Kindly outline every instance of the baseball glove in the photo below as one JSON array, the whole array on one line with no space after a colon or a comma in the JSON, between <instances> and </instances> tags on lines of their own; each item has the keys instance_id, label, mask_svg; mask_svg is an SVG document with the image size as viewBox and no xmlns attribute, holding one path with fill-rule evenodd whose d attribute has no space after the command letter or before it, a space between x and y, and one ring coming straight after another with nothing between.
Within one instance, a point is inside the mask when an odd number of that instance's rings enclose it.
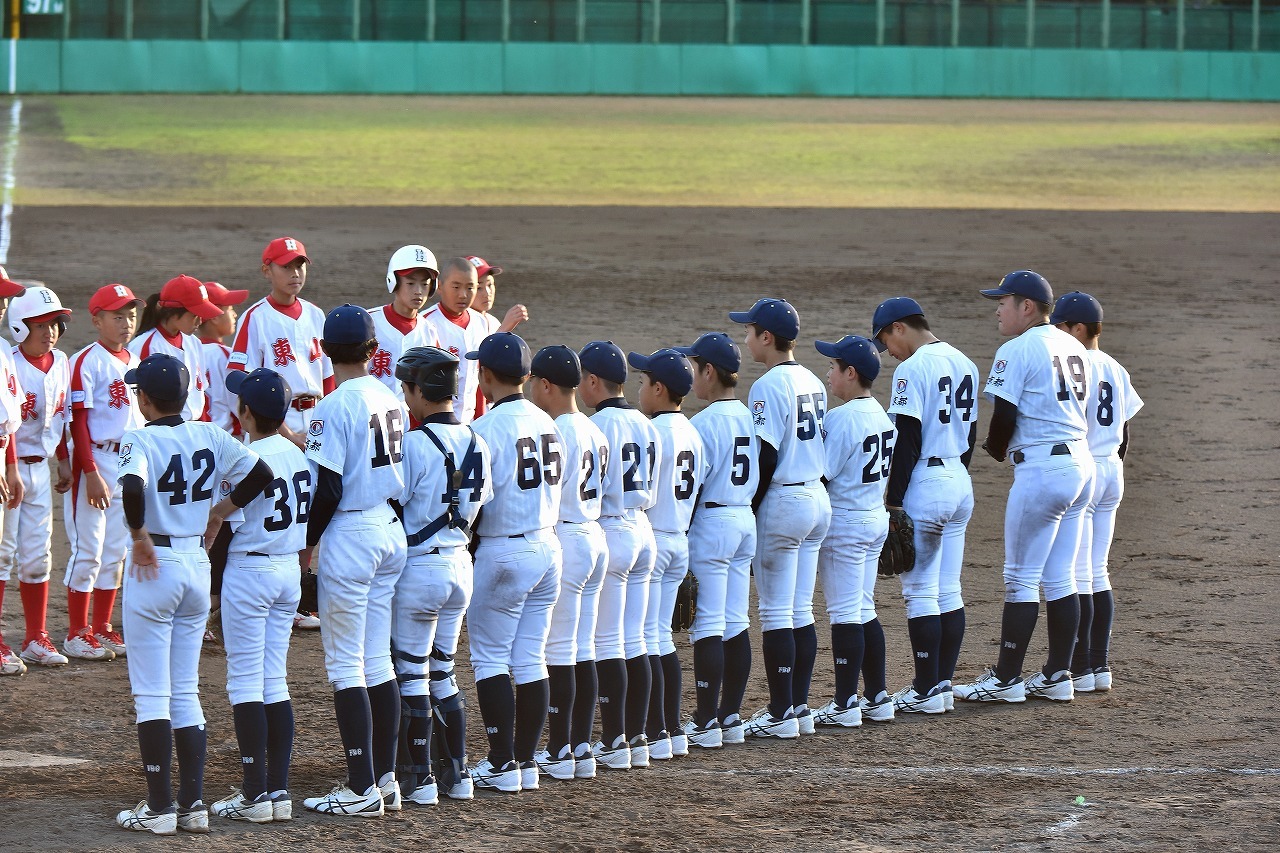
<instances>
[{"instance_id":1,"label":"baseball glove","mask_svg":"<svg viewBox=\"0 0 1280 853\"><path fill-rule=\"evenodd\" d=\"M319 611L318 600L318 577L310 570L301 573L301 599L298 606L298 610L313 613Z\"/></svg>"},{"instance_id":2,"label":"baseball glove","mask_svg":"<svg viewBox=\"0 0 1280 853\"><path fill-rule=\"evenodd\" d=\"M890 517L888 534L879 557L878 572L881 576L889 577L909 572L914 568L916 555L914 543L914 520L902 509L889 510Z\"/></svg>"},{"instance_id":3,"label":"baseball glove","mask_svg":"<svg viewBox=\"0 0 1280 853\"><path fill-rule=\"evenodd\" d=\"M698 587L696 576L690 571L686 575L678 589L675 608L672 621L672 631L684 631L689 629L693 623L696 610Z\"/></svg>"}]
</instances>

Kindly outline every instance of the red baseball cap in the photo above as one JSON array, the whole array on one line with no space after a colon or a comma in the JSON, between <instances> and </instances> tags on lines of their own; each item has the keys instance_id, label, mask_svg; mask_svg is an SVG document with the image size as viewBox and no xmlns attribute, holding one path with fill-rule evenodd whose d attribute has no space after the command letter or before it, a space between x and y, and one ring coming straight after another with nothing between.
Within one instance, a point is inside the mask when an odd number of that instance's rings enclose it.
<instances>
[{"instance_id":1,"label":"red baseball cap","mask_svg":"<svg viewBox=\"0 0 1280 853\"><path fill-rule=\"evenodd\" d=\"M7 272L3 267L0 267L0 298L8 298L16 296L24 292L25 288L21 285L9 279Z\"/></svg>"},{"instance_id":2,"label":"red baseball cap","mask_svg":"<svg viewBox=\"0 0 1280 853\"><path fill-rule=\"evenodd\" d=\"M281 237L271 241L263 252L262 260L265 265L273 263L283 266L288 264L298 258L310 263L305 247L302 242L291 237Z\"/></svg>"},{"instance_id":3,"label":"red baseball cap","mask_svg":"<svg viewBox=\"0 0 1280 853\"><path fill-rule=\"evenodd\" d=\"M209 320L221 315L223 309L209 300L205 286L197 279L187 275L180 275L167 282L161 290L157 306L167 308L183 308L195 314L203 320Z\"/></svg>"},{"instance_id":4,"label":"red baseball cap","mask_svg":"<svg viewBox=\"0 0 1280 853\"><path fill-rule=\"evenodd\" d=\"M143 300L136 297L129 287L116 283L103 286L96 291L89 302L89 311L92 316L102 311L118 311L131 304L143 305Z\"/></svg>"},{"instance_id":5,"label":"red baseball cap","mask_svg":"<svg viewBox=\"0 0 1280 853\"><path fill-rule=\"evenodd\" d=\"M249 294L249 290L230 290L216 281L204 282L205 288L210 302L217 306L223 307L239 305L245 301Z\"/></svg>"},{"instance_id":6,"label":"red baseball cap","mask_svg":"<svg viewBox=\"0 0 1280 853\"><path fill-rule=\"evenodd\" d=\"M467 256L466 259L476 268L478 277L482 278L487 275L491 275L497 276L503 272L502 267L493 266L479 256Z\"/></svg>"}]
</instances>

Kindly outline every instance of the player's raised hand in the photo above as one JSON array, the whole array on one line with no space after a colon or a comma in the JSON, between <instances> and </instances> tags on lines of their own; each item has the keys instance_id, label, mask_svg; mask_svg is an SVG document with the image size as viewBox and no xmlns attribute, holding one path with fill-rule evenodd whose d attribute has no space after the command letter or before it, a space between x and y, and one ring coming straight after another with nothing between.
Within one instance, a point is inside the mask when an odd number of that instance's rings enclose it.
<instances>
[{"instance_id":1,"label":"player's raised hand","mask_svg":"<svg viewBox=\"0 0 1280 853\"><path fill-rule=\"evenodd\" d=\"M522 304L515 304L506 313L498 331L503 332L509 332L515 329L519 325L529 319L529 314L526 306Z\"/></svg>"},{"instance_id":2,"label":"player's raised hand","mask_svg":"<svg viewBox=\"0 0 1280 853\"><path fill-rule=\"evenodd\" d=\"M72 472L69 458L63 460L59 460L57 473L58 477L52 488L59 494L65 494L70 488L72 480Z\"/></svg>"},{"instance_id":3,"label":"player's raised hand","mask_svg":"<svg viewBox=\"0 0 1280 853\"><path fill-rule=\"evenodd\" d=\"M101 510L106 510L111 504L111 492L107 487L106 482L98 470L83 472L88 500L91 507Z\"/></svg>"},{"instance_id":4,"label":"player's raised hand","mask_svg":"<svg viewBox=\"0 0 1280 853\"><path fill-rule=\"evenodd\" d=\"M159 577L158 564L154 545L148 535L144 535L141 539L134 539L132 557L129 570L131 579L141 581L155 580Z\"/></svg>"}]
</instances>

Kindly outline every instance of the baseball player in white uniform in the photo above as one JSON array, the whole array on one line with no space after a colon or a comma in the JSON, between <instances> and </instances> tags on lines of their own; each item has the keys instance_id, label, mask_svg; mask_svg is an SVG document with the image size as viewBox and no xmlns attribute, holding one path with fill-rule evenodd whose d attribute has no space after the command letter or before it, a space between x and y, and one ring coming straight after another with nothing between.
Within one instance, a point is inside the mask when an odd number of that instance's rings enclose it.
<instances>
[{"instance_id":1,"label":"baseball player in white uniform","mask_svg":"<svg viewBox=\"0 0 1280 853\"><path fill-rule=\"evenodd\" d=\"M1047 323L1054 300L1049 283L1037 273L1023 269L1006 275L996 288L980 291L984 297L998 301L996 316L1000 333L1012 338L999 348L983 392L995 405L984 448L996 461L1012 460L1015 475L1006 507L1004 576L1006 591L998 662L974 682L953 688L956 698L972 701L1023 702L1028 697L1070 702L1074 694L1069 666L1080 615L1074 573L1084 513L1091 495L1093 461L1087 443L1086 401L1091 384L1087 352L1076 339ZM1048 654L1045 666L1025 681L1021 678L1027 648L1036 626L1041 586L1047 603Z\"/></svg>"},{"instance_id":2,"label":"baseball player in white uniform","mask_svg":"<svg viewBox=\"0 0 1280 853\"><path fill-rule=\"evenodd\" d=\"M832 360L826 379L833 395L847 402L828 410L824 421L824 477L832 508L831 524L819 554L819 569L831 625L831 643L836 689L833 701L814 711L815 724L856 728L863 722L857 691L858 676L865 666L864 625L876 621L874 590L879 555L888 533L888 515L883 501L889 463L894 450L894 427L880 404L871 395L871 388L882 367L874 344L868 339L850 335L837 342L815 341L816 351ZM887 697L870 685L867 690L870 703L886 703ZM884 671L883 657L868 668Z\"/></svg>"},{"instance_id":3,"label":"baseball player in white uniform","mask_svg":"<svg viewBox=\"0 0 1280 853\"><path fill-rule=\"evenodd\" d=\"M237 399L236 416L248 436L250 448L269 466L273 477L265 492L226 520L231 532L221 590L221 618L227 662L227 689L232 709L243 774L241 790L210 805L214 815L260 824L293 818L288 783L294 728L294 714L287 683L287 656L294 616L300 596L299 554L306 546L306 528L312 495L312 473L302 451L277 431L288 414L292 393L280 375L261 367L250 373L235 371L227 376L228 387Z\"/></svg>"},{"instance_id":4,"label":"baseball player in white uniform","mask_svg":"<svg viewBox=\"0 0 1280 853\"><path fill-rule=\"evenodd\" d=\"M70 377L67 357L55 346L65 330L71 310L63 308L56 294L44 286L32 286L11 300L6 317L11 335L17 344L12 351L14 369L23 397L20 408L20 426L12 438L23 488L19 506L5 514L0 552L0 586L17 571L25 620L25 634L20 650L21 661L42 666L62 665L68 662L48 636L46 619L51 567L52 495L55 488L64 493L70 485L70 467L66 462L59 463L59 477L56 484L51 480L49 465L64 439Z\"/></svg>"},{"instance_id":5,"label":"baseball player in white uniform","mask_svg":"<svg viewBox=\"0 0 1280 853\"><path fill-rule=\"evenodd\" d=\"M681 716L682 673L672 634L672 623L678 590L689 570L688 529L702 483L703 447L699 434L679 408L692 387L694 371L684 353L666 347L648 356L633 352L628 355L628 365L642 375L638 396L639 410L650 417L658 437L657 464L654 473L654 503L646 511L656 542L656 558L650 581L645 626L645 640L652 679L646 734L651 759L663 760L688 754L688 739L683 730Z\"/></svg>"},{"instance_id":6,"label":"baseball player in white uniform","mask_svg":"<svg viewBox=\"0 0 1280 853\"><path fill-rule=\"evenodd\" d=\"M158 295L152 297L140 325L142 330L127 346L141 361L155 353L169 354L183 361L193 379L184 416L185 420L199 420L206 417L205 374L202 357L204 347L193 334L200 323L221 315L222 309L210 301L203 283L189 275L180 275L167 282Z\"/></svg>"},{"instance_id":7,"label":"baseball player in white uniform","mask_svg":"<svg viewBox=\"0 0 1280 853\"><path fill-rule=\"evenodd\" d=\"M503 273L503 268L489 264L484 258L469 254L466 258L477 270L478 284L477 290L470 307L482 316L487 334L502 331L512 331L521 323L529 319L527 307L522 304L513 305L505 314L501 321L490 312L494 304L496 293L496 284L495 277Z\"/></svg>"},{"instance_id":8,"label":"baseball player in white uniform","mask_svg":"<svg viewBox=\"0 0 1280 853\"><path fill-rule=\"evenodd\" d=\"M1072 660L1073 684L1076 693L1109 691L1113 682L1108 657L1114 604L1108 564L1117 511L1124 492L1123 462L1129 447L1129 422L1143 406L1126 369L1099 347L1103 318L1102 305L1091 295L1076 291L1059 298L1049 321L1074 337L1086 348L1092 382L1087 411L1087 439L1095 467L1094 492L1085 512L1075 572L1081 608L1081 619Z\"/></svg>"},{"instance_id":9,"label":"baseball player in white uniform","mask_svg":"<svg viewBox=\"0 0 1280 853\"><path fill-rule=\"evenodd\" d=\"M89 312L100 339L70 357L70 383L72 454L72 485L64 500L64 517L71 551L64 579L68 597L69 629L63 652L69 657L93 660L109 660L126 652L123 638L110 624L128 542L121 509L117 472L121 436L143 423L132 387L125 380L126 371L138 365L138 358L125 347L133 333L140 300L124 285L110 284L98 289L89 302ZM91 595L93 610L92 628L89 617Z\"/></svg>"},{"instance_id":10,"label":"baseball player in white uniform","mask_svg":"<svg viewBox=\"0 0 1280 853\"><path fill-rule=\"evenodd\" d=\"M746 735L790 739L812 731L813 721L806 700L818 648L812 605L819 549L830 522L831 506L821 482L825 462L822 441L822 425L826 409L826 393L820 379L793 359L794 344L799 332L798 314L786 300L764 298L746 312L730 312L730 320L747 326L745 342L755 361L766 365L766 371L751 387L749 403L758 439L760 482L754 503L757 521L757 548L755 571L763 635L762 646L770 692L770 705L747 722Z\"/></svg>"},{"instance_id":11,"label":"baseball player in white uniform","mask_svg":"<svg viewBox=\"0 0 1280 853\"><path fill-rule=\"evenodd\" d=\"M477 695L489 742L489 755L471 770L472 779L477 787L506 792L537 789L539 770L534 758L548 715L549 693L546 644L560 584L561 550L554 529L559 517L560 483L568 464L553 420L521 393L530 372L530 352L523 339L512 333L496 333L485 338L478 349L465 355L477 363L478 385L492 408L474 424L475 431L486 441L492 455L495 500L482 510L475 528L480 538L475 554L475 588L467 619Z\"/></svg>"},{"instance_id":12,"label":"baseball player in white uniform","mask_svg":"<svg viewBox=\"0 0 1280 853\"><path fill-rule=\"evenodd\" d=\"M478 386L478 368L462 357L468 352L476 351L489 332L481 314L469 308L478 287L476 269L465 257L448 258L440 264L438 302L420 315L417 328L404 339L404 347L431 345L438 346L461 358L459 392L454 402L455 413L462 423L469 423L477 417L477 404L481 398Z\"/></svg>"},{"instance_id":13,"label":"baseball player in white uniform","mask_svg":"<svg viewBox=\"0 0 1280 853\"><path fill-rule=\"evenodd\" d=\"M440 786L451 799L471 799L473 783L466 770L465 711L454 667L463 618L471 597L473 582L472 558L467 549L477 514L493 495L491 462L487 443L468 426L459 423L452 409L458 383L458 358L437 347L413 347L400 356L395 369L410 413L421 425L406 433L404 445L405 487L400 500L407 532L408 557L393 600L392 629L393 654L403 702L401 783L406 801L425 806L438 802ZM443 728L434 739L447 753L439 756L442 778L434 776L431 749L436 718Z\"/></svg>"},{"instance_id":14,"label":"baseball player in white uniform","mask_svg":"<svg viewBox=\"0 0 1280 853\"><path fill-rule=\"evenodd\" d=\"M608 564L606 539L599 523L604 479L609 456L608 440L595 424L577 408L575 391L583 378L577 353L568 347L558 345L541 348L531 361L530 400L555 419L566 462L561 484L559 516L555 529L562 551L561 588L553 613L546 649L549 675L548 748L534 757L543 773L557 779L594 778L596 763L591 751L598 691L595 638L599 599Z\"/></svg>"},{"instance_id":15,"label":"baseball player in white uniform","mask_svg":"<svg viewBox=\"0 0 1280 853\"><path fill-rule=\"evenodd\" d=\"M204 372L208 419L238 438L243 435L236 413L240 401L227 389L226 380L231 349L223 341L235 333L237 314L234 306L242 304L248 297L248 290L229 290L217 282L209 281L204 284L210 302L222 309L222 313L200 324L197 333L202 346L201 356Z\"/></svg>"},{"instance_id":16,"label":"baseball player in white uniform","mask_svg":"<svg viewBox=\"0 0 1280 853\"><path fill-rule=\"evenodd\" d=\"M282 376L294 394L289 415L280 432L300 447L304 446L314 409L320 398L334 387L334 373L331 361L321 346L325 314L320 308L298 295L306 284L309 261L304 244L294 238L283 237L272 240L263 252L261 270L270 287L268 295L254 304L240 317L228 365L229 369L251 371L260 367L269 368Z\"/></svg>"},{"instance_id":17,"label":"baseball player in white uniform","mask_svg":"<svg viewBox=\"0 0 1280 853\"><path fill-rule=\"evenodd\" d=\"M24 498L23 483L18 471L15 437L22 420L21 406L25 398L16 373L12 355L7 347L0 347L0 448L4 455L4 474L0 488L0 524L4 523L5 509L12 519ZM23 675L26 671L24 660L7 645L0 635L0 675ZM8 299L23 294L24 287L9 280L5 271L0 267L0 318L3 318ZM3 609L3 598L9 572L6 567L0 577L0 613Z\"/></svg>"},{"instance_id":18,"label":"baseball player in white uniform","mask_svg":"<svg viewBox=\"0 0 1280 853\"><path fill-rule=\"evenodd\" d=\"M201 795L207 746L205 720L198 696L198 675L201 644L209 612L209 563L202 536L221 524L221 517L258 496L272 479L271 469L250 450L212 423L184 421L182 416L190 383L189 371L179 358L156 353L126 373L125 382L137 386L137 405L147 425L127 431L121 439L118 471L124 516L133 541L122 610L124 629L129 638L128 670L135 705L140 752L148 794L135 808L123 810L115 818L121 827L164 835L182 831L208 833L208 814ZM176 803L170 787L171 755L176 751L179 773ZM213 508L224 480L228 494Z\"/></svg>"},{"instance_id":19,"label":"baseball player in white uniform","mask_svg":"<svg viewBox=\"0 0 1280 853\"><path fill-rule=\"evenodd\" d=\"M605 436L610 449L605 470L600 523L606 537L608 565L599 600L596 635L602 739L592 747L597 764L610 769L629 769L650 764L645 732L652 678L644 632L649 596L649 585L656 559L656 542L646 512L656 501L654 474L660 463L657 431L645 416L628 404L623 394L628 366L621 350L610 341L592 341L578 353L584 378L579 390L585 404L597 410L591 419Z\"/></svg>"},{"instance_id":20,"label":"baseball player in white uniform","mask_svg":"<svg viewBox=\"0 0 1280 853\"><path fill-rule=\"evenodd\" d=\"M893 696L896 712L937 714L952 709L952 679L964 636L965 618L960 579L967 525L973 512L973 491L968 469L976 439L979 379L976 365L958 350L934 335L919 303L908 297L894 297L879 304L872 318L872 339L900 362L893 374L889 410L897 431L885 502L890 509L904 509L914 522L915 568L899 576L905 601L915 672L913 681Z\"/></svg>"},{"instance_id":21,"label":"baseball player in white uniform","mask_svg":"<svg viewBox=\"0 0 1280 853\"><path fill-rule=\"evenodd\" d=\"M751 649L748 629L751 562L755 554L756 527L751 505L758 483L756 442L751 413L735 396L741 359L737 345L724 332L702 334L691 346L676 348L688 356L694 369L692 390L707 406L690 419L702 442L701 474L702 486L688 535L690 567L698 581L698 600L691 632L697 707L683 731L691 745L715 749L726 743L743 743L745 727L739 712L751 669Z\"/></svg>"},{"instance_id":22,"label":"baseball player in white uniform","mask_svg":"<svg viewBox=\"0 0 1280 853\"><path fill-rule=\"evenodd\" d=\"M378 345L369 367L370 375L380 380L399 397L403 394L400 382L394 376L397 361L406 348L405 341L419 326L419 313L436 290L438 274L436 258L427 247L414 244L398 248L389 259L386 274L386 287L391 296L391 302L378 308L368 309L374 321ZM423 340L419 344L435 346L436 340Z\"/></svg>"}]
</instances>

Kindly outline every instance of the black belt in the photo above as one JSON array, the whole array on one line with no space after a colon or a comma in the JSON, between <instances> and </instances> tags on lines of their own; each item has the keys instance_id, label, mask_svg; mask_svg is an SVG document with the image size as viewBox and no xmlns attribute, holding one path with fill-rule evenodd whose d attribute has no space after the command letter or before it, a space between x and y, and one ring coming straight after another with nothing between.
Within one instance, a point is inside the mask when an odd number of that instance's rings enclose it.
<instances>
[{"instance_id":1,"label":"black belt","mask_svg":"<svg viewBox=\"0 0 1280 853\"><path fill-rule=\"evenodd\" d=\"M258 557L270 557L271 555L261 552L255 551L246 552L247 556Z\"/></svg>"},{"instance_id":2,"label":"black belt","mask_svg":"<svg viewBox=\"0 0 1280 853\"><path fill-rule=\"evenodd\" d=\"M927 467L939 467L944 465L944 461L938 457L930 457L927 461Z\"/></svg>"},{"instance_id":3,"label":"black belt","mask_svg":"<svg viewBox=\"0 0 1280 853\"><path fill-rule=\"evenodd\" d=\"M172 539L169 535L163 534L151 533L150 537L154 545L160 547L172 547ZM204 547L204 536L199 537L201 547ZM178 538L193 538L191 537L175 537Z\"/></svg>"},{"instance_id":4,"label":"black belt","mask_svg":"<svg viewBox=\"0 0 1280 853\"><path fill-rule=\"evenodd\" d=\"M1050 456L1057 456L1070 455L1070 449L1068 445L1064 443L1060 443L1054 445L1051 449ZM1012 460L1014 464L1019 464L1025 461L1026 457L1023 451L1014 451L1012 455Z\"/></svg>"},{"instance_id":5,"label":"black belt","mask_svg":"<svg viewBox=\"0 0 1280 853\"><path fill-rule=\"evenodd\" d=\"M702 505L708 508L721 508L727 506L720 503L707 501Z\"/></svg>"},{"instance_id":6,"label":"black belt","mask_svg":"<svg viewBox=\"0 0 1280 853\"><path fill-rule=\"evenodd\" d=\"M783 487L790 487L803 486L807 483L803 482L798 482L794 483L784 483L779 485Z\"/></svg>"}]
</instances>

